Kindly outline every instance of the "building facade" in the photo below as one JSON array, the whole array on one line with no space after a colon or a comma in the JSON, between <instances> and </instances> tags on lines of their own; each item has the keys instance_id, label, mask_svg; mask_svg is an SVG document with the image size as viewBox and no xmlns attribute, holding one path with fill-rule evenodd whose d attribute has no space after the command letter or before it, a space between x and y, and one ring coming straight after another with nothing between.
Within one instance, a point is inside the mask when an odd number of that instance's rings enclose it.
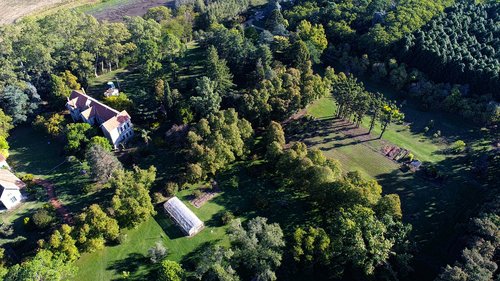
<instances>
[{"instance_id":1,"label":"building facade","mask_svg":"<svg viewBox=\"0 0 500 281\"><path fill-rule=\"evenodd\" d=\"M0 200L1 204L5 209L9 210L13 208L21 203L22 199L21 189L27 185L23 182L7 169L0 169Z\"/></svg>"},{"instance_id":2,"label":"building facade","mask_svg":"<svg viewBox=\"0 0 500 281\"><path fill-rule=\"evenodd\" d=\"M121 143L126 143L133 135L133 127L130 115L125 111L120 112L114 109L79 91L72 91L72 92L66 104L66 107L69 111L71 116L74 121L82 121L91 125L96 125L100 127L105 135L116 149Z\"/></svg>"}]
</instances>

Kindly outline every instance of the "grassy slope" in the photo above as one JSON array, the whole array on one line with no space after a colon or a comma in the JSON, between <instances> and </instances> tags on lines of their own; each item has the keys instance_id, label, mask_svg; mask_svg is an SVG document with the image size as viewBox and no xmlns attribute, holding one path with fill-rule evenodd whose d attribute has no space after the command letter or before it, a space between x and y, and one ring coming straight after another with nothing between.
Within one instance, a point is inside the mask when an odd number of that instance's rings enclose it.
<instances>
[{"instance_id":1,"label":"grassy slope","mask_svg":"<svg viewBox=\"0 0 500 281\"><path fill-rule=\"evenodd\" d=\"M383 139L411 151L416 157L418 160L434 162L445 160L445 156L441 152L448 146L440 140L433 140L422 134L423 133L416 132L401 124L391 124L388 129L384 134ZM317 101L308 108L308 113L317 118L330 118L335 114L336 106L332 98L325 98ZM377 123L372 132L372 135L376 136L380 135L381 129L380 125ZM365 128L369 128L369 118L364 118L362 125Z\"/></svg>"},{"instance_id":2,"label":"grassy slope","mask_svg":"<svg viewBox=\"0 0 500 281\"><path fill-rule=\"evenodd\" d=\"M373 140L363 143L354 142L340 133L327 131L327 135L317 136L306 139L323 150L325 154L340 161L344 169L351 170L360 170L364 175L377 179L382 185L385 193L396 193L401 196L404 220L414 226L413 234L422 252L418 257L420 262L436 270L445 262L449 262L450 252L454 249L450 249L457 236L456 227L467 218L481 200L481 187L471 179L471 175L463 167L460 157L442 155L441 151L446 148L445 144L432 141L421 134L413 132L400 125L392 125L384 135L383 139L405 148L409 148L419 159L430 161L437 164L450 175L449 179L443 184L432 182L401 171L398 164L388 159L377 151L382 145L380 140ZM308 108L308 113L327 122L332 116L335 110L335 105L331 99L320 99ZM452 136L460 135L461 126L441 116L440 122L458 127L454 132L452 127L447 127L446 133ZM432 272L418 272L419 277L426 279L432 276ZM429 119L429 114L421 113L420 117L424 120ZM362 125L368 127L367 119ZM432 113L432 118L439 117ZM413 115L408 115L413 118L418 115Z\"/></svg>"}]
</instances>

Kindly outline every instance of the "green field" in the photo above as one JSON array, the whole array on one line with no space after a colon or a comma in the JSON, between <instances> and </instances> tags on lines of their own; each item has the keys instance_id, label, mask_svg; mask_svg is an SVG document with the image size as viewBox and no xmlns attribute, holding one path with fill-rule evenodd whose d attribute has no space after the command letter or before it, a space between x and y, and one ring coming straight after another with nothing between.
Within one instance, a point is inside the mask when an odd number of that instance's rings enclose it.
<instances>
[{"instance_id":1,"label":"green field","mask_svg":"<svg viewBox=\"0 0 500 281\"><path fill-rule=\"evenodd\" d=\"M182 199L191 210L205 223L206 227L194 237L186 237L163 211L161 205L158 209L158 213L155 217L148 220L135 229L126 230L127 238L125 243L120 245L107 247L103 250L92 253L83 254L76 264L80 270L75 280L111 280L120 276L123 271L130 271L132 280L144 280L154 266L149 261L147 257L147 252L150 247L154 246L156 242L162 242L169 252L167 258L171 260L180 261L187 255L206 243L215 242L224 244L228 243L225 233L225 227L220 225L217 218L217 214L224 210L224 207L212 201L208 202L198 209L192 206L188 201L193 190L184 190L177 195Z\"/></svg>"},{"instance_id":2,"label":"green field","mask_svg":"<svg viewBox=\"0 0 500 281\"><path fill-rule=\"evenodd\" d=\"M460 235L456 228L474 212L482 198L484 188L474 180L472 174L466 169L461 155L448 155L442 152L448 147L446 139L458 137L473 141L466 133L469 127L432 113L422 112L418 115L424 120L434 118L441 121L436 125L447 124L442 138L435 140L414 129L413 119L417 110L406 116L406 121L411 125L391 125L381 139L379 139L380 125L376 126L371 137L351 135L353 126L334 118L335 105L332 99L325 98L317 101L307 109L308 113L318 119L299 127L291 139L304 141L310 146L318 147L328 156L340 161L344 171L358 170L365 176L376 179L383 187L384 193L397 193L401 197L404 221L413 224L413 236L421 252L417 255L417 264L431 267L436 270L442 265L450 261L451 247ZM442 183L426 179L409 172L402 172L399 164L380 153L382 146L392 144L411 150L418 159L436 164L449 177ZM366 133L369 121L366 117L359 131ZM426 278L430 272L418 272L416 281L420 277ZM481 142L481 136L474 141Z\"/></svg>"}]
</instances>

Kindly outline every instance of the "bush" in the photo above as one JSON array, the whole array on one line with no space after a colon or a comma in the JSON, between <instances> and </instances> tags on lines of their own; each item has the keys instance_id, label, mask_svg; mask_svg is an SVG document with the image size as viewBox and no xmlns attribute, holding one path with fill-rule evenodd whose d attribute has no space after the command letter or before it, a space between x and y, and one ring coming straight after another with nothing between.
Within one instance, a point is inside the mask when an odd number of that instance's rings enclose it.
<instances>
[{"instance_id":1,"label":"bush","mask_svg":"<svg viewBox=\"0 0 500 281\"><path fill-rule=\"evenodd\" d=\"M165 246L160 242L156 242L155 246L151 247L148 251L148 257L150 258L151 262L156 263L157 263L164 259L163 258L167 256L168 252Z\"/></svg>"},{"instance_id":2,"label":"bush","mask_svg":"<svg viewBox=\"0 0 500 281\"><path fill-rule=\"evenodd\" d=\"M414 160L414 155L415 154L409 153L408 154L406 157L407 160L411 162L412 161Z\"/></svg>"},{"instance_id":3,"label":"bush","mask_svg":"<svg viewBox=\"0 0 500 281\"><path fill-rule=\"evenodd\" d=\"M192 195L196 198L200 198L203 194L203 192L201 190L197 189L193 191Z\"/></svg>"},{"instance_id":4,"label":"bush","mask_svg":"<svg viewBox=\"0 0 500 281\"><path fill-rule=\"evenodd\" d=\"M237 176L233 176L229 179L228 184L228 186L235 189L239 187L239 181Z\"/></svg>"},{"instance_id":5,"label":"bush","mask_svg":"<svg viewBox=\"0 0 500 281\"><path fill-rule=\"evenodd\" d=\"M97 251L105 248L105 239L102 237L97 237L95 238L89 238L86 244L86 251L91 252Z\"/></svg>"},{"instance_id":6,"label":"bush","mask_svg":"<svg viewBox=\"0 0 500 281\"><path fill-rule=\"evenodd\" d=\"M177 183L173 182L167 182L166 187L165 185L165 190L168 196L172 197L176 195L179 189L179 185Z\"/></svg>"},{"instance_id":7,"label":"bush","mask_svg":"<svg viewBox=\"0 0 500 281\"><path fill-rule=\"evenodd\" d=\"M155 192L153 195L153 202L154 204L158 204L166 201L167 198L160 192Z\"/></svg>"},{"instance_id":8,"label":"bush","mask_svg":"<svg viewBox=\"0 0 500 281\"><path fill-rule=\"evenodd\" d=\"M458 140L453 143L451 148L450 149L451 152L457 154L463 152L465 150L466 144L465 142L461 140Z\"/></svg>"},{"instance_id":9,"label":"bush","mask_svg":"<svg viewBox=\"0 0 500 281\"><path fill-rule=\"evenodd\" d=\"M228 225L231 221L235 219L235 217L233 213L229 211L227 211L222 214L221 219L223 225Z\"/></svg>"},{"instance_id":10,"label":"bush","mask_svg":"<svg viewBox=\"0 0 500 281\"><path fill-rule=\"evenodd\" d=\"M128 235L123 233L120 233L117 239L117 243L119 244L123 244L127 242L128 239Z\"/></svg>"},{"instance_id":11,"label":"bush","mask_svg":"<svg viewBox=\"0 0 500 281\"><path fill-rule=\"evenodd\" d=\"M45 209L43 209L36 211L33 215L31 220L37 229L44 229L50 226L51 224L55 219L49 212L49 211Z\"/></svg>"}]
</instances>

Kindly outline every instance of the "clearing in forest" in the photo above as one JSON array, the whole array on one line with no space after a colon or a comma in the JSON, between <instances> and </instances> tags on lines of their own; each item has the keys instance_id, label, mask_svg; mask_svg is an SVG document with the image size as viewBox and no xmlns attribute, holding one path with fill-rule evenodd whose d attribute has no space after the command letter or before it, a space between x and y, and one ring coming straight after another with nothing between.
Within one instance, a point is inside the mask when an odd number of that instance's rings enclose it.
<instances>
[{"instance_id":1,"label":"clearing in forest","mask_svg":"<svg viewBox=\"0 0 500 281\"><path fill-rule=\"evenodd\" d=\"M466 221L482 198L483 187L474 180L474 176L464 168L462 156L446 154L448 143L445 138L434 139L418 131L418 127L405 124L391 125L380 140L380 127L378 123L372 133L368 134L369 121L366 117L359 129L349 121L334 118L336 105L330 97L315 101L307 110L316 119L309 121L302 119L287 126L289 141L301 141L312 147L319 148L328 156L338 160L345 172L357 170L367 177L376 179L382 186L385 194L396 193L400 196L404 221L413 224L413 236L421 251L417 258L418 262L425 263L438 271L440 266L446 263L453 252L461 233L456 230L458 225ZM383 154L383 148L388 145L400 147L411 151L417 159L433 164L446 174L446 179L442 181L432 180L418 174L403 170L400 163L390 159ZM419 116L419 122L423 122L422 128L431 119L436 118L438 129L441 122L448 128L446 137L462 137L468 142L461 126L442 116L438 119L435 113L421 112L417 115L415 109L407 108L408 113L406 120L413 121L414 116ZM456 130L451 130L453 124L456 124Z\"/></svg>"}]
</instances>

